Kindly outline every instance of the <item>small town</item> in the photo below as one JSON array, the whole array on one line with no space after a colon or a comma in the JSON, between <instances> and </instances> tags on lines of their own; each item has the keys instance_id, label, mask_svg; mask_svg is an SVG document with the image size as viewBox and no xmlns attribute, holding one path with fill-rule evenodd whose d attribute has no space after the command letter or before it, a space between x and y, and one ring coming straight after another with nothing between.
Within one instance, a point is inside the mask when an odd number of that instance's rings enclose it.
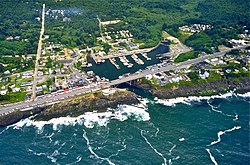
<instances>
[{"instance_id":1,"label":"small town","mask_svg":"<svg viewBox=\"0 0 250 165\"><path fill-rule=\"evenodd\" d=\"M53 164L120 165L204 165L249 164L250 96L250 39L249 2L244 0L154 0L125 0L10 0L1 2L0 11L0 165L19 164Z\"/></svg>"},{"instance_id":2,"label":"small town","mask_svg":"<svg viewBox=\"0 0 250 165\"><path fill-rule=\"evenodd\" d=\"M105 31L98 40L104 41L109 47L101 46L81 50L77 49L71 49L65 48L61 43L53 43L49 41L49 35L44 35L42 39L44 43L42 47L42 51L41 56L38 62L36 87L35 92L37 96L49 95L53 93L67 92L74 89L81 88L88 88L90 84L104 84L110 80L108 78L97 75L92 71L86 71L81 68L87 67L91 67L93 64L87 59L91 58L96 64L100 65L108 60L118 71L120 67L115 60L121 61L126 68L132 68L134 64L126 58L130 56L135 65L144 65L144 61L150 61L151 59L147 54L151 49L139 49L139 44L134 42L133 36L128 30L116 31ZM239 34L240 40L232 39L229 42L236 50L226 53L225 56L208 59L199 63L186 66L186 68L176 69L169 71L146 75L145 79L156 85L165 86L168 84L191 81L190 76L192 73L196 73L199 78L204 80L217 78L221 76L227 76L231 74L239 74L249 72L250 66L250 52L249 48L242 50L237 50L237 47L246 46L249 42L249 35L243 34ZM28 100L32 98L32 90L34 75L34 70L29 70L18 73L17 68L11 68L13 69L4 71L0 80L0 94L3 96L9 94L19 93L20 97L15 101ZM192 50L188 48L182 50L178 45L182 45L178 39L171 36L169 36L165 39L173 43L170 46L170 52L166 54L166 58L159 63L149 66L145 66L146 70L153 70L154 66L159 67L164 66L169 63L175 63L176 55L181 54L182 51ZM208 25L195 24L191 26L185 26L178 28L184 32L199 33L204 30L213 28L212 26ZM15 55L26 62L34 63L34 56L30 55L26 56ZM120 22L114 19L114 21L100 22L103 27ZM196 57L201 57L208 55L204 52L202 52ZM131 73L127 73L123 75L119 75L120 78ZM224 46L221 51L229 49ZM142 54L140 59L137 54ZM23 63L22 67L28 64ZM6 40L10 40L9 36ZM6 64L1 65L6 66Z\"/></svg>"}]
</instances>

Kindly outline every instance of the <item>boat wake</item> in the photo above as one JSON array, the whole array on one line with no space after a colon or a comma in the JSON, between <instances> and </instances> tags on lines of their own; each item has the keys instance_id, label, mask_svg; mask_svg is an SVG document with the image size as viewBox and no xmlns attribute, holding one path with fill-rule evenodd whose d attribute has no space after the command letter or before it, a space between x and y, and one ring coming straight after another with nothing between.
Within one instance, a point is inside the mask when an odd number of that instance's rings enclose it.
<instances>
[{"instance_id":1,"label":"boat wake","mask_svg":"<svg viewBox=\"0 0 250 165\"><path fill-rule=\"evenodd\" d=\"M31 118L24 119L17 123L13 125L14 129L19 129L24 127L25 126L32 126L36 127L39 131L37 132L41 133L45 125L52 125L53 129L54 130L58 130L58 127L62 125L68 126L70 125L74 126L75 125L83 125L88 128L92 128L96 125L103 126L107 126L107 125L111 119L115 119L120 121L124 121L129 119L130 118L131 118L138 121L146 121L150 120L150 118L149 114L146 110L148 109L144 105L138 105L134 106L130 105L120 105L115 109L108 108L106 112L99 113L97 112L87 112L77 117L66 117L54 118L48 121L36 121Z\"/></svg>"},{"instance_id":2,"label":"boat wake","mask_svg":"<svg viewBox=\"0 0 250 165\"><path fill-rule=\"evenodd\" d=\"M221 136L226 133L231 132L235 130L237 130L241 128L241 126L235 126L232 128L224 131L220 131L217 133L218 139L217 140L210 143L211 144L207 146L212 146L220 142L221 142Z\"/></svg>"}]
</instances>

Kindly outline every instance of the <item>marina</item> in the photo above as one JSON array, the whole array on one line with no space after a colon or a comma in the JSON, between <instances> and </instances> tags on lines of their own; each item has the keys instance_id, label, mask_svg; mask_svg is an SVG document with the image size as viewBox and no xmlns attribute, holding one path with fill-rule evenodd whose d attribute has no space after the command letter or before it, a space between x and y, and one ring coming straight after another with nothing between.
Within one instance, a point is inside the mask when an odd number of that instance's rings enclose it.
<instances>
[{"instance_id":1,"label":"marina","mask_svg":"<svg viewBox=\"0 0 250 165\"><path fill-rule=\"evenodd\" d=\"M134 73L141 69L145 69L149 66L154 65L160 63L161 60L156 55L161 54L169 52L169 48L167 43L165 44L161 44L156 48L148 52L147 53L147 57L152 59L148 60L140 53L139 52L136 56L142 60L144 64L138 64L132 57L133 54L109 58L103 62L99 64L95 62L93 58L89 57L87 59L88 64L90 64L93 66L87 67L83 67L84 72L93 71L97 76L108 78L109 80L113 80L118 78L118 77L127 73ZM111 59L114 58L114 60L107 60ZM117 67L119 68L121 69L117 69Z\"/></svg>"},{"instance_id":2,"label":"marina","mask_svg":"<svg viewBox=\"0 0 250 165\"><path fill-rule=\"evenodd\" d=\"M118 69L120 69L120 66L116 63L116 59L114 58L110 58L109 60L111 63L112 64Z\"/></svg>"},{"instance_id":3,"label":"marina","mask_svg":"<svg viewBox=\"0 0 250 165\"><path fill-rule=\"evenodd\" d=\"M150 60L152 59L149 57L148 57L147 53L142 53L142 55L145 59L149 61Z\"/></svg>"},{"instance_id":4,"label":"marina","mask_svg":"<svg viewBox=\"0 0 250 165\"><path fill-rule=\"evenodd\" d=\"M119 59L123 64L124 65L128 67L129 68L133 67L133 64L131 63L130 62L126 57L127 56L120 56Z\"/></svg>"},{"instance_id":5,"label":"marina","mask_svg":"<svg viewBox=\"0 0 250 165\"><path fill-rule=\"evenodd\" d=\"M136 63L140 65L143 65L145 63L137 56L139 55L134 54L131 56Z\"/></svg>"}]
</instances>

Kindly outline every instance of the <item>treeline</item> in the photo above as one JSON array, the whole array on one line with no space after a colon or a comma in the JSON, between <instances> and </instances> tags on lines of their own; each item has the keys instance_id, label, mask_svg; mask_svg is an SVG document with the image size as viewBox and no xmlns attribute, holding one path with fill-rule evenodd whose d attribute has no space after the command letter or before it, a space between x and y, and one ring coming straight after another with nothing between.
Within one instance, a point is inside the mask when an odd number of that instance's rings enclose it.
<instances>
[{"instance_id":1,"label":"treeline","mask_svg":"<svg viewBox=\"0 0 250 165\"><path fill-rule=\"evenodd\" d=\"M39 16L39 11L36 11L37 7L36 2L26 2L15 0L12 1L8 0L1 2L0 8L0 55L12 55L16 54L20 55L32 53L36 53L39 32L40 26L40 22L34 19Z\"/></svg>"},{"instance_id":2,"label":"treeline","mask_svg":"<svg viewBox=\"0 0 250 165\"><path fill-rule=\"evenodd\" d=\"M17 54L34 53L36 50L36 46L40 29L40 22L34 19L41 16L42 3L46 3L46 9L66 10L70 11L61 16L56 19L46 15L46 28L45 33L50 35L49 41L56 43L62 43L69 47L91 47L98 44L96 39L100 34L98 25L97 16L103 21L118 19L122 20L125 25L124 29L130 31L138 42L144 43L143 47L152 47L162 40L161 33L162 30L172 31L178 35L178 26L196 23L210 24L217 28L219 26L218 31L207 31L203 33L192 36L185 43L198 49L209 52L211 47L216 47L219 43L223 43L228 38L233 36L235 32L230 31L224 35L221 31L224 29L246 26L249 28L249 2L244 0L224 0L220 1L216 0L180 0L135 0L131 1L117 0L86 0L82 1L78 0L56 1L46 0L39 0L35 1L31 0L22 1L16 0L11 1L9 0L1 3L0 8L0 54ZM10 41L6 41L7 36L20 36L20 40ZM114 28L120 29L124 28L120 25L114 25ZM14 47L10 47L6 42L12 43ZM204 45L200 45L200 41L204 42ZM63 20L66 16L69 20ZM232 36L228 33L233 33ZM25 41L22 39L28 39Z\"/></svg>"},{"instance_id":3,"label":"treeline","mask_svg":"<svg viewBox=\"0 0 250 165\"><path fill-rule=\"evenodd\" d=\"M242 0L238 1L230 0L216 1L218 0L207 0L199 3L196 9L201 15L197 18L190 18L182 23L173 25L169 25L165 23L163 26L163 30L166 30L170 34L180 39L187 45L194 48L195 51L203 51L207 53L211 53L218 50L218 46L223 44L224 45L230 47L232 46L228 41L233 38L236 39L238 38L237 34L243 33L245 29L249 29L250 25L248 19L250 13L249 10L249 2ZM187 24L196 24L209 24L213 26L213 28L199 33L196 33L186 38L180 31L177 27Z\"/></svg>"}]
</instances>

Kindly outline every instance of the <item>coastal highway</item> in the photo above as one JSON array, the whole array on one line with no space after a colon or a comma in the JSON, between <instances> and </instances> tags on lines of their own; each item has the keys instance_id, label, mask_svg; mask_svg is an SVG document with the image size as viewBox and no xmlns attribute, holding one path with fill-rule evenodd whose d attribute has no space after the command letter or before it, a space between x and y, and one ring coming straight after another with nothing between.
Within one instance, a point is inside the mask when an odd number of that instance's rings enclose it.
<instances>
[{"instance_id":1,"label":"coastal highway","mask_svg":"<svg viewBox=\"0 0 250 165\"><path fill-rule=\"evenodd\" d=\"M8 114L9 113L16 110L23 110L29 108L42 106L50 104L52 104L71 98L76 97L83 94L89 93L103 89L126 82L141 78L149 74L153 74L164 71L174 70L178 69L185 68L190 65L199 63L207 59L215 58L217 57L221 57L230 50L220 52L200 57L186 61L181 63L173 64L162 64L159 66L153 66L149 69L142 70L142 71L131 74L122 78L103 83L97 84L93 84L88 86L75 89L66 92L58 93L51 94L40 97L38 97L33 101L18 102L18 103L0 106L0 115ZM244 48L248 46L250 45L246 46L242 47L239 48Z\"/></svg>"}]
</instances>

